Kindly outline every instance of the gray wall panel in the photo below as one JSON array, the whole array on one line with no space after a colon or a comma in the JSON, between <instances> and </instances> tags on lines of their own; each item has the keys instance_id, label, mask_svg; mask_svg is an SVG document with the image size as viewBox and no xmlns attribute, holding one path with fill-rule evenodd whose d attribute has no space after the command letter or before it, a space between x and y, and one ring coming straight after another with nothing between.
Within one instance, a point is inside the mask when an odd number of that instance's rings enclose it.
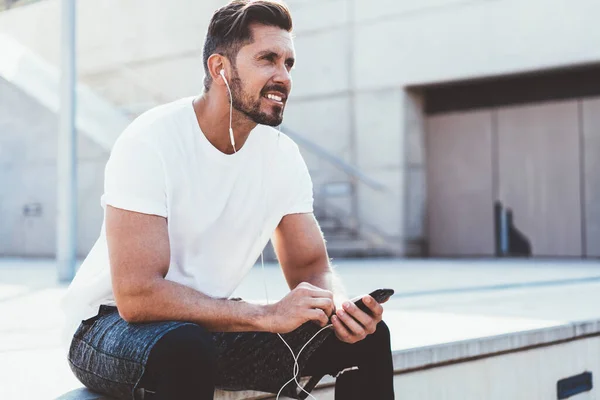
<instances>
[{"instance_id":1,"label":"gray wall panel","mask_svg":"<svg viewBox=\"0 0 600 400\"><path fill-rule=\"evenodd\" d=\"M582 101L583 113L584 153L585 160L584 169L585 195L585 212L586 242L587 256L600 257L600 98L588 99Z\"/></svg>"},{"instance_id":2,"label":"gray wall panel","mask_svg":"<svg viewBox=\"0 0 600 400\"><path fill-rule=\"evenodd\" d=\"M57 116L42 106L26 94L0 77L0 256L36 256L53 257L55 252L56 234L56 208L57 188L56 184ZM103 219L103 211L100 205L100 197L103 191L103 179L104 169L109 153L80 133L78 139L78 254L81 258L87 254L98 237Z\"/></svg>"},{"instance_id":3,"label":"gray wall panel","mask_svg":"<svg viewBox=\"0 0 600 400\"><path fill-rule=\"evenodd\" d=\"M498 114L499 196L504 205L513 209L516 227L530 239L534 256L582 256L579 139L579 122L577 100L500 108Z\"/></svg>"},{"instance_id":4,"label":"gray wall panel","mask_svg":"<svg viewBox=\"0 0 600 400\"><path fill-rule=\"evenodd\" d=\"M429 253L433 256L468 255L492 255L494 250L492 180L491 142L492 138L492 124L491 111L475 111L432 116L427 121L427 165L428 221Z\"/></svg>"}]
</instances>

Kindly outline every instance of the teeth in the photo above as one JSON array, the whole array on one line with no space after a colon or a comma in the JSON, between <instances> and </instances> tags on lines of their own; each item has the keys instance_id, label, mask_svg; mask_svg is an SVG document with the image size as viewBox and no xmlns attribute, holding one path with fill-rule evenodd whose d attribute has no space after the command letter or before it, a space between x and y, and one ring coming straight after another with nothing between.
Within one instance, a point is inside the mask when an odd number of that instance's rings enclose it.
<instances>
[{"instance_id":1,"label":"teeth","mask_svg":"<svg viewBox=\"0 0 600 400\"><path fill-rule=\"evenodd\" d=\"M272 100L274 100L280 102L282 101L282 98L279 96L271 94L267 94L267 96L266 97Z\"/></svg>"}]
</instances>

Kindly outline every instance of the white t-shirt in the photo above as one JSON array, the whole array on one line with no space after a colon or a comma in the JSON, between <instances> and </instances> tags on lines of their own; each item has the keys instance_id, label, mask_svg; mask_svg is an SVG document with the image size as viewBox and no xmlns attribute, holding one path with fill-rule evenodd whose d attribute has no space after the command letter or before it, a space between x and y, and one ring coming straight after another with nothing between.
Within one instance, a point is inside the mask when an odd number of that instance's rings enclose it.
<instances>
[{"instance_id":1,"label":"white t-shirt","mask_svg":"<svg viewBox=\"0 0 600 400\"><path fill-rule=\"evenodd\" d=\"M169 269L166 279L191 287L205 294L216 297L229 297L256 261L284 215L312 212L313 199L311 179L297 145L287 136L270 127L259 125L252 131L243 147L233 155L223 154L209 142L198 125L190 97L152 109L139 117L117 138L106 166L104 188L101 204L105 211L107 204L118 208L167 218L171 252ZM67 346L81 321L96 315L100 304L115 304L112 288L104 222L99 237L78 271L62 302L66 320L63 341Z\"/></svg>"}]
</instances>

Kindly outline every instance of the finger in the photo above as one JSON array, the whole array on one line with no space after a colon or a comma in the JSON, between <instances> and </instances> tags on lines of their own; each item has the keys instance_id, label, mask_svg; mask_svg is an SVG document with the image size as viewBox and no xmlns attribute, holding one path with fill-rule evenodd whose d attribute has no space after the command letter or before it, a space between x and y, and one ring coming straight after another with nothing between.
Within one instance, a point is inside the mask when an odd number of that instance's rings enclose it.
<instances>
[{"instance_id":1,"label":"finger","mask_svg":"<svg viewBox=\"0 0 600 400\"><path fill-rule=\"evenodd\" d=\"M369 308L366 306L365 302L365 298L373 298L369 295L364 295L355 298L350 302L353 304L355 304L359 302L363 303L363 304L360 308L362 311L367 313L369 312Z\"/></svg>"},{"instance_id":2,"label":"finger","mask_svg":"<svg viewBox=\"0 0 600 400\"><path fill-rule=\"evenodd\" d=\"M333 299L333 294L332 292L315 286L311 284L306 282L301 282L303 283L298 284L294 290L299 292L303 295L310 297L322 298L321 297Z\"/></svg>"},{"instance_id":3,"label":"finger","mask_svg":"<svg viewBox=\"0 0 600 400\"><path fill-rule=\"evenodd\" d=\"M298 287L296 288L313 289L319 289L319 288L313 285L308 282L302 282L296 286Z\"/></svg>"},{"instance_id":4,"label":"finger","mask_svg":"<svg viewBox=\"0 0 600 400\"><path fill-rule=\"evenodd\" d=\"M311 298L308 304L312 308L318 308L322 310L326 313L327 316L331 316L334 310L334 303L332 299L324 298Z\"/></svg>"},{"instance_id":5,"label":"finger","mask_svg":"<svg viewBox=\"0 0 600 400\"><path fill-rule=\"evenodd\" d=\"M345 342L352 343L353 341L352 336L348 330L336 315L334 315L331 319L333 327L337 337L341 340Z\"/></svg>"},{"instance_id":6,"label":"finger","mask_svg":"<svg viewBox=\"0 0 600 400\"><path fill-rule=\"evenodd\" d=\"M333 300L333 292L319 288L315 287L313 288L307 289L307 294L312 297L317 298L327 298Z\"/></svg>"},{"instance_id":7,"label":"finger","mask_svg":"<svg viewBox=\"0 0 600 400\"><path fill-rule=\"evenodd\" d=\"M309 319L316 322L322 327L326 326L329 322L329 318L322 309L312 309L310 310L309 311Z\"/></svg>"},{"instance_id":8,"label":"finger","mask_svg":"<svg viewBox=\"0 0 600 400\"><path fill-rule=\"evenodd\" d=\"M360 340L364 339L367 334L363 326L356 321L353 317L343 310L337 310L336 314L348 329L351 335Z\"/></svg>"},{"instance_id":9,"label":"finger","mask_svg":"<svg viewBox=\"0 0 600 400\"><path fill-rule=\"evenodd\" d=\"M364 312L360 309L353 303L346 302L343 306L344 310L355 320L362 326L369 335L375 331L376 322L376 318Z\"/></svg>"},{"instance_id":10,"label":"finger","mask_svg":"<svg viewBox=\"0 0 600 400\"><path fill-rule=\"evenodd\" d=\"M363 302L368 308L372 313L374 317L380 317L383 313L383 308L380 303L379 303L374 299L370 296L368 295L363 298Z\"/></svg>"},{"instance_id":11,"label":"finger","mask_svg":"<svg viewBox=\"0 0 600 400\"><path fill-rule=\"evenodd\" d=\"M301 288L306 290L318 292L330 292L330 291L314 285L308 282L303 282L299 284L298 283L297 288Z\"/></svg>"}]
</instances>

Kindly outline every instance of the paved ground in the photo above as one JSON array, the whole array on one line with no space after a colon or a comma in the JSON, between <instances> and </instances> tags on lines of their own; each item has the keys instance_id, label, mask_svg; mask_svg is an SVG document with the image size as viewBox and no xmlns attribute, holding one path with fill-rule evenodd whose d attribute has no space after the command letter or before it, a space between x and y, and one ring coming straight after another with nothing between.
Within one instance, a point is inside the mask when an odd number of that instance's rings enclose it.
<instances>
[{"instance_id":1,"label":"paved ground","mask_svg":"<svg viewBox=\"0 0 600 400\"><path fill-rule=\"evenodd\" d=\"M497 260L440 261L392 260L371 259L339 262L337 267L350 296L369 292L377 287L390 287L398 292L386 306L386 318L392 329L394 349L402 349L555 325L562 322L600 318L600 261L528 261L524 262ZM0 399L53 399L62 393L80 386L71 374L65 361L65 355L59 344L59 334L62 318L57 304L66 286L57 284L53 261L43 260L0 259ZM248 300L265 301L265 282L271 301L281 298L287 291L282 274L275 265L265 265L264 274L259 265L253 269L235 294Z\"/></svg>"}]
</instances>

